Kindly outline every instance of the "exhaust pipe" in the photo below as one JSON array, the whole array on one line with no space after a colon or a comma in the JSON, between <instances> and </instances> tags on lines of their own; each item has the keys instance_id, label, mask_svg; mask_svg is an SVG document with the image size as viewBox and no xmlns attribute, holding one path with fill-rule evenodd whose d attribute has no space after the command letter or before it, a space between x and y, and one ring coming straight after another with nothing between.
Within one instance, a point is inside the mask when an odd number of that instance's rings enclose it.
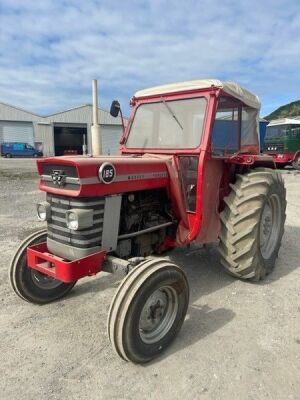
<instances>
[{"instance_id":1,"label":"exhaust pipe","mask_svg":"<svg viewBox=\"0 0 300 400\"><path fill-rule=\"evenodd\" d=\"M91 136L92 152L92 156L95 157L100 156L102 153L102 145L101 128L99 124L98 123L98 95L97 84L97 80L93 80L92 83L93 105L93 119L91 129Z\"/></svg>"}]
</instances>

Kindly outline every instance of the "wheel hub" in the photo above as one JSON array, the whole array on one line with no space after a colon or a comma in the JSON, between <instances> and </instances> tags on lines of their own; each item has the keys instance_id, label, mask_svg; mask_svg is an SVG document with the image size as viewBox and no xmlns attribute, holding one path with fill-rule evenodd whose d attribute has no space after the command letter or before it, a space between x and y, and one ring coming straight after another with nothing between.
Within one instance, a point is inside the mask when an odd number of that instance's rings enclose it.
<instances>
[{"instance_id":1,"label":"wheel hub","mask_svg":"<svg viewBox=\"0 0 300 400\"><path fill-rule=\"evenodd\" d=\"M271 256L276 246L280 231L281 221L281 208L279 196L273 193L265 204L261 215L260 226L260 247L261 253L264 259L269 259Z\"/></svg>"},{"instance_id":2,"label":"wheel hub","mask_svg":"<svg viewBox=\"0 0 300 400\"><path fill-rule=\"evenodd\" d=\"M47 290L55 289L57 287L61 285L61 282L51 277L45 275L37 271L32 269L31 272L32 279L36 286L40 288L40 289Z\"/></svg>"},{"instance_id":3,"label":"wheel hub","mask_svg":"<svg viewBox=\"0 0 300 400\"><path fill-rule=\"evenodd\" d=\"M157 291L153 293L147 301L143 309L141 316L140 322L140 326L144 331L148 331L154 329L160 322L165 311L166 307L167 299L165 294L161 291Z\"/></svg>"},{"instance_id":4,"label":"wheel hub","mask_svg":"<svg viewBox=\"0 0 300 400\"><path fill-rule=\"evenodd\" d=\"M176 292L170 285L157 290L149 297L144 306L141 313L139 323L139 328L141 339L146 343L154 343L160 340L168 331L171 327L175 319L178 307L178 301Z\"/></svg>"},{"instance_id":5,"label":"wheel hub","mask_svg":"<svg viewBox=\"0 0 300 400\"><path fill-rule=\"evenodd\" d=\"M271 232L272 224L272 211L270 206L268 205L270 204L266 204L264 208L261 223L262 224L261 229L262 229L261 233L264 243L269 237Z\"/></svg>"}]
</instances>

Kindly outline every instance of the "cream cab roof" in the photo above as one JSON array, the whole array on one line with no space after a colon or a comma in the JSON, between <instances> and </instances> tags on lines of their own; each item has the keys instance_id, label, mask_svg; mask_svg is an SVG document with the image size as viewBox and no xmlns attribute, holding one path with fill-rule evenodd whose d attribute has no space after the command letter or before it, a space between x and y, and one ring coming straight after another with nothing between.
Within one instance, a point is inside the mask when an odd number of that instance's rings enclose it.
<instances>
[{"instance_id":1,"label":"cream cab roof","mask_svg":"<svg viewBox=\"0 0 300 400\"><path fill-rule=\"evenodd\" d=\"M243 88L235 82L227 81L222 81L215 79L206 79L202 80L197 80L174 83L153 87L146 89L138 91L134 94L136 98L145 97L155 95L166 94L183 91L202 89L208 89L206 88L216 87L220 88L225 92L230 95L240 100L245 104L256 109L260 109L260 101L258 96Z\"/></svg>"}]
</instances>

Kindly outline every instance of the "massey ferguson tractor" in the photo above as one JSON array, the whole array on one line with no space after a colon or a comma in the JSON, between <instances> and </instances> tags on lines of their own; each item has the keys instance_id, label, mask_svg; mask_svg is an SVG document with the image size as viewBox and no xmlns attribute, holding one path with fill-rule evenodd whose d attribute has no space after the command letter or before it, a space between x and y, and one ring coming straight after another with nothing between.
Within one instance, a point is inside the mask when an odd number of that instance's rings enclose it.
<instances>
[{"instance_id":1,"label":"massey ferguson tractor","mask_svg":"<svg viewBox=\"0 0 300 400\"><path fill-rule=\"evenodd\" d=\"M189 287L187 278L182 268L161 257L163 253L175 247L219 242L220 260L226 271L235 277L251 281L259 281L273 270L280 246L284 228L286 204L286 194L282 177L274 168L272 157L260 154L258 128L260 104L258 97L234 83L215 80L198 80L160 86L136 92L131 100L132 112L127 126L120 139L120 156L66 156L36 160L40 179L39 188L46 193L46 200L37 204L38 219L47 222L47 228L30 235L18 248L10 267L10 278L14 291L24 300L37 304L45 304L67 295L79 279L104 271L111 272L122 271L125 275L112 301L108 316L108 335L113 348L122 359L142 364L159 355L177 335L185 318L189 301ZM120 110L119 102L113 101L110 115L117 116Z\"/></svg>"}]
</instances>

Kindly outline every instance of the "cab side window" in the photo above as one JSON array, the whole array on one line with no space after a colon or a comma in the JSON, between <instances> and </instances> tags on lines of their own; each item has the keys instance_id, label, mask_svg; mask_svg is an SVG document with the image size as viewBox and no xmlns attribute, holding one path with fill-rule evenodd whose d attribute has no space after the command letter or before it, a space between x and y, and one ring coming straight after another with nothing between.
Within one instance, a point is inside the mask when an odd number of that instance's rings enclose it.
<instances>
[{"instance_id":1,"label":"cab side window","mask_svg":"<svg viewBox=\"0 0 300 400\"><path fill-rule=\"evenodd\" d=\"M212 155L215 157L223 157L234 154L239 150L240 144L240 129L241 125L240 110L240 104L229 98L224 97L220 97L219 100L212 132Z\"/></svg>"}]
</instances>

